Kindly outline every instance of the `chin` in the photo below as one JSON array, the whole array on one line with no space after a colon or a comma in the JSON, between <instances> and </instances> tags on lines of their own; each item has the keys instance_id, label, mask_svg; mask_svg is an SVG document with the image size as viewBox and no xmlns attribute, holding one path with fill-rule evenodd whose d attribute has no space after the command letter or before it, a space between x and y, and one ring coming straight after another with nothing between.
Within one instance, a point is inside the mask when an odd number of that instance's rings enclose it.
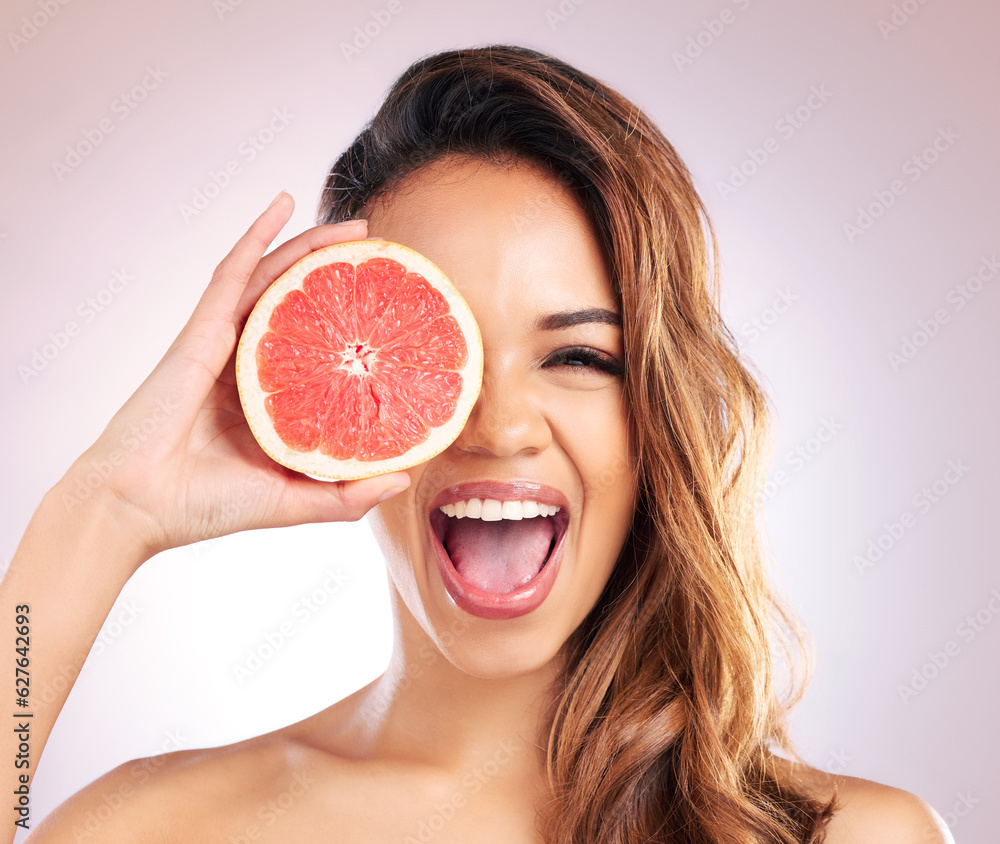
<instances>
[{"instance_id":1,"label":"chin","mask_svg":"<svg viewBox=\"0 0 1000 844\"><path fill-rule=\"evenodd\" d=\"M391 597L398 637L406 643L410 661L428 666L442 658L461 673L481 680L507 680L551 670L553 661L559 654L574 626L574 620L559 612L556 601L548 602L544 609L509 620L489 620L468 613L448 597L439 599L445 588L439 583L429 596L419 587L412 567L406 566L395 570L390 566Z\"/></svg>"},{"instance_id":2,"label":"chin","mask_svg":"<svg viewBox=\"0 0 1000 844\"><path fill-rule=\"evenodd\" d=\"M421 662L442 656L461 673L484 680L504 680L553 672L555 658L598 599L616 560L620 534L628 527L625 506L611 531L604 511L602 521L583 520L579 496L540 481L523 477L479 478L442 484L414 501L388 502L373 513L372 529L388 564L399 641L408 653L407 659Z\"/></svg>"},{"instance_id":3,"label":"chin","mask_svg":"<svg viewBox=\"0 0 1000 844\"><path fill-rule=\"evenodd\" d=\"M442 650L444 658L459 671L468 676L485 681L506 681L554 673L555 664L554 660L559 651L558 647L548 647L541 649L533 642L498 642L494 640L479 646L469 643Z\"/></svg>"}]
</instances>

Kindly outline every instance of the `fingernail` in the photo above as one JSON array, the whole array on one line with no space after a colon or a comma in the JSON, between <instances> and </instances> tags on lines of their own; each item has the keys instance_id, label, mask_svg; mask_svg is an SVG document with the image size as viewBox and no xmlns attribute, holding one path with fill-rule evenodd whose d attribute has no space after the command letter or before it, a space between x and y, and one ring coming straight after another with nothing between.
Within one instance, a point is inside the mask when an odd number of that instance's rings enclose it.
<instances>
[{"instance_id":1,"label":"fingernail","mask_svg":"<svg viewBox=\"0 0 1000 844\"><path fill-rule=\"evenodd\" d=\"M377 498L377 503L380 503L406 490L409 486L393 486Z\"/></svg>"},{"instance_id":2,"label":"fingernail","mask_svg":"<svg viewBox=\"0 0 1000 844\"><path fill-rule=\"evenodd\" d=\"M282 190L272 201L266 210L268 210L274 206L282 197L286 192L285 190Z\"/></svg>"},{"instance_id":3,"label":"fingernail","mask_svg":"<svg viewBox=\"0 0 1000 844\"><path fill-rule=\"evenodd\" d=\"M358 223L362 223L367 224L367 220L363 218L357 218L359 219L354 219L342 221L334 224L336 226L346 226L353 225Z\"/></svg>"}]
</instances>

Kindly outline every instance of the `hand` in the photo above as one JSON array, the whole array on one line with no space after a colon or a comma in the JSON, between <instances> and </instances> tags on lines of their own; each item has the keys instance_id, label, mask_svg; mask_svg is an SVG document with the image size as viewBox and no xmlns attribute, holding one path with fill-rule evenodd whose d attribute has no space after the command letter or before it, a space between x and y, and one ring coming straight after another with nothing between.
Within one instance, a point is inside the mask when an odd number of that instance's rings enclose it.
<instances>
[{"instance_id":1,"label":"hand","mask_svg":"<svg viewBox=\"0 0 1000 844\"><path fill-rule=\"evenodd\" d=\"M403 471L362 480L336 483L314 480L275 463L259 448L243 415L235 380L235 351L242 328L252 308L267 286L299 259L321 247L368 236L364 220L314 227L262 257L290 216L295 203L284 191L252 225L218 267L188 322L151 374L116 414L95 444L73 465L63 482L63 499L67 506L98 502L116 508L147 556L174 547L242 530L316 522L358 519L382 498L406 488L410 479Z\"/></svg>"}]
</instances>

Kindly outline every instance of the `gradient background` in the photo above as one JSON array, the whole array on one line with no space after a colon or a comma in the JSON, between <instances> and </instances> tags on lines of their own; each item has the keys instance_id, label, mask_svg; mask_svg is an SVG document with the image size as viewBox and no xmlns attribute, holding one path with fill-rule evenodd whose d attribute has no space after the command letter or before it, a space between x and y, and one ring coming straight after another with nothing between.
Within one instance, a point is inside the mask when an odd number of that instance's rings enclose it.
<instances>
[{"instance_id":1,"label":"gradient background","mask_svg":"<svg viewBox=\"0 0 1000 844\"><path fill-rule=\"evenodd\" d=\"M282 240L310 226L326 168L374 112L392 80L414 59L439 49L508 40L552 52L623 91L657 121L691 167L719 232L725 314L747 357L757 365L779 412L772 489L765 512L784 589L815 637L816 676L795 716L794 734L806 759L826 770L883 781L916 792L942 812L960 841L989 841L1000 822L997 713L1000 582L995 553L998 277L968 282L998 251L998 6L970 0L889 2L737 0L676 4L597 0L490 5L441 0L362 2L183 0L171 3L69 2L50 17L40 0L8 0L0 13L3 116L0 256L6 296L0 344L4 434L1 563L6 566L34 506L156 363L184 322L219 259L281 188L299 203ZM383 567L364 523L256 532L175 550L150 561L127 585L58 722L32 790L36 820L100 773L127 759L172 749L229 743L301 719L375 677L387 661L390 642ZM233 671L286 620L295 633L243 683ZM241 169L202 212L186 221L180 209L234 158ZM908 511L913 523L873 566L859 568L857 558ZM53 167L104 120L114 129L68 174ZM267 128L276 108L288 122L251 162L240 144ZM721 186L770 139L771 154L736 191ZM862 235L847 234L863 206L882 203L881 214ZM46 361L46 344L72 320L80 332ZM145 79L151 84L125 116L114 101ZM375 33L356 55L342 49L367 25ZM912 160L950 132L952 137L916 171ZM889 206L877 197L896 179L906 188ZM954 484L943 479L951 460L966 467ZM782 116L802 107L793 132ZM116 270L133 280L107 288ZM32 15L45 24L25 39ZM905 363L891 361L915 342Z\"/></svg>"}]
</instances>

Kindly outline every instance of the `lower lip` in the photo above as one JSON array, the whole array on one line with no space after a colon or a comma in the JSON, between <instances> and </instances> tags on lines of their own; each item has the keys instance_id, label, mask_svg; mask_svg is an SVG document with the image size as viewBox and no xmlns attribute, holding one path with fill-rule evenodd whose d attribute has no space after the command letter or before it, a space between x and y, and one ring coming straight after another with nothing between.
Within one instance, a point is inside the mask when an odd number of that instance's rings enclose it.
<instances>
[{"instance_id":1,"label":"lower lip","mask_svg":"<svg viewBox=\"0 0 1000 844\"><path fill-rule=\"evenodd\" d=\"M563 526L558 540L543 568L531 581L514 591L504 594L497 594L484 591L464 580L455 568L432 526L428 524L428 531L434 550L436 561L446 590L457 606L474 616L491 620L504 620L523 616L537 609L546 599L555 583L563 554L563 548L568 526Z\"/></svg>"}]
</instances>

